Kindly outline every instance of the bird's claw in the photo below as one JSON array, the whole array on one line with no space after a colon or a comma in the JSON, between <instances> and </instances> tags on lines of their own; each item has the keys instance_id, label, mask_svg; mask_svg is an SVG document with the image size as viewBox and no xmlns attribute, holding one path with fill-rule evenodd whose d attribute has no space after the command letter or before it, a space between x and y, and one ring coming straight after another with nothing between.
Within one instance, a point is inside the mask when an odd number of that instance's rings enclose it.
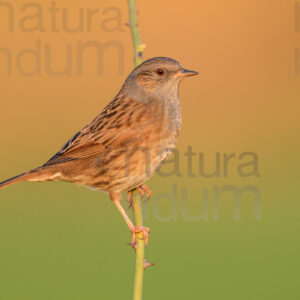
<instances>
[{"instance_id":1,"label":"bird's claw","mask_svg":"<svg viewBox=\"0 0 300 300\"><path fill-rule=\"evenodd\" d=\"M145 194L145 192L142 186L140 186L135 189L140 193L140 197L143 198Z\"/></svg>"},{"instance_id":2,"label":"bird's claw","mask_svg":"<svg viewBox=\"0 0 300 300\"><path fill-rule=\"evenodd\" d=\"M140 239L145 240L145 246L147 246L148 245L150 229L146 227L133 227L131 230L132 235L132 239L130 245L136 250L138 246L137 239ZM140 233L142 233L142 236L136 236Z\"/></svg>"},{"instance_id":3,"label":"bird's claw","mask_svg":"<svg viewBox=\"0 0 300 300\"><path fill-rule=\"evenodd\" d=\"M144 184L140 186L135 189L139 192L141 198L143 198L145 195L146 193L146 200L142 201L144 202L148 201L150 199L152 191L151 193L151 190ZM127 192L127 200L129 204L128 208L129 210L132 206L135 209L132 202L132 190L131 190Z\"/></svg>"},{"instance_id":4,"label":"bird's claw","mask_svg":"<svg viewBox=\"0 0 300 300\"><path fill-rule=\"evenodd\" d=\"M144 202L148 201L150 198L152 193L151 190L146 186L148 185L143 184L143 185L138 188L141 188L143 190L143 194L142 198L146 192L146 200Z\"/></svg>"}]
</instances>

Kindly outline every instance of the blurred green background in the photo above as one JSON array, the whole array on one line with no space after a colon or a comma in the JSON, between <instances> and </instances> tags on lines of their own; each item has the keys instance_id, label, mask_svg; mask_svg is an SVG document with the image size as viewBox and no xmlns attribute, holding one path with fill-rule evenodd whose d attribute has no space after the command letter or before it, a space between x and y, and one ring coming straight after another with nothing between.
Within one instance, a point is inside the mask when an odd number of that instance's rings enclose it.
<instances>
[{"instance_id":1,"label":"blurred green background","mask_svg":"<svg viewBox=\"0 0 300 300\"><path fill-rule=\"evenodd\" d=\"M145 57L168 56L179 60L184 67L199 71L200 75L183 82L180 90L183 116L183 126L178 148L180 176L155 176L148 182L154 196L145 206L145 225L152 229L146 257L157 266L147 269L145 276L144 299L299 299L299 210L299 140L300 54L300 8L293 0L195 1L181 2L152 0L139 2L139 15L142 38L147 45ZM114 96L133 67L132 45L129 29L125 24L128 20L127 1L113 0L60 1L54 2L37 0L26 6L27 1L21 0L0 5L0 84L1 88L0 133L1 180L42 164L71 136L94 118ZM131 238L125 223L106 195L66 183L22 183L0 191L0 300L36 300L131 299L134 262L134 252L126 244ZM98 58L93 47L85 51L82 77L77 72L78 60L77 43L98 41L109 47L104 50L101 74L96 69ZM223 192L216 203L216 190L229 186L239 189L249 186L257 192L256 205L253 192L243 193L238 206L230 192ZM216 155L220 154L220 177L205 178L199 171L199 152L203 155L205 173L213 172L216 166ZM252 160L250 156L238 157L245 152L257 153L259 177L254 175L253 165L240 166ZM189 170L186 152L189 146L198 154L193 158L192 177ZM66 74L51 75L44 61L50 62L53 70L62 70L69 64ZM235 155L228 164L228 174L224 176L224 154ZM40 56L25 49L36 49L37 39L41 45ZM170 172L175 165L171 163L164 167L163 172ZM56 5L55 25L50 11ZM86 15L97 9L89 23ZM239 166L249 176L240 176ZM25 76L24 72L37 72L32 76ZM81 12L84 26L80 27Z\"/></svg>"}]
</instances>

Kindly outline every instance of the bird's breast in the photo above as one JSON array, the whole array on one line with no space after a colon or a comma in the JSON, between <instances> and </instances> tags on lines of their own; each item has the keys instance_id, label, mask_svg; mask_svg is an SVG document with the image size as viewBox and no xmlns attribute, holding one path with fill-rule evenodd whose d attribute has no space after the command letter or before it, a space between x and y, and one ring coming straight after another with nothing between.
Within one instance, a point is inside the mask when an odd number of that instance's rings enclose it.
<instances>
[{"instance_id":1,"label":"bird's breast","mask_svg":"<svg viewBox=\"0 0 300 300\"><path fill-rule=\"evenodd\" d=\"M148 146L153 149L154 157L152 157L153 161L153 168L156 169L160 166L162 162L166 160L170 155L175 147L178 139L181 125L181 114L180 103L177 97L173 99L168 99L168 101L164 101L162 105L157 108L157 115L158 117L155 123L155 126L152 127L153 131L150 133L151 137Z\"/></svg>"}]
</instances>

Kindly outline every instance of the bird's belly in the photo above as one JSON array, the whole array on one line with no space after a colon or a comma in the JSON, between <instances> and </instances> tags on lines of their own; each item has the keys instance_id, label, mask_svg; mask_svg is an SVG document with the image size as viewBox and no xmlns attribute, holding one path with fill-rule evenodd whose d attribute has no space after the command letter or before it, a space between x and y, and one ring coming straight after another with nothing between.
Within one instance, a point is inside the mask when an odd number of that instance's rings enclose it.
<instances>
[{"instance_id":1,"label":"bird's belly","mask_svg":"<svg viewBox=\"0 0 300 300\"><path fill-rule=\"evenodd\" d=\"M169 156L174 148L177 140L178 134L170 134L166 133L161 135L159 139L157 139L150 137L144 139L140 144L133 147L129 145L128 149L114 150L104 156L94 158L94 162L97 166L97 174L91 174L85 185L87 185L101 190L118 191L116 192L133 189L148 180ZM93 166L90 170L96 170Z\"/></svg>"}]
</instances>

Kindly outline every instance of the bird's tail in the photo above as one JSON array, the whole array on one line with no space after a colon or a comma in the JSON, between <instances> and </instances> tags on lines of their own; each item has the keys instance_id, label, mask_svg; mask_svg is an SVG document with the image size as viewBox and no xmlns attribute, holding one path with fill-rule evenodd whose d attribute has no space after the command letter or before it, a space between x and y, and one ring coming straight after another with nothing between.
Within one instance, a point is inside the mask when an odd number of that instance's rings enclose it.
<instances>
[{"instance_id":1,"label":"bird's tail","mask_svg":"<svg viewBox=\"0 0 300 300\"><path fill-rule=\"evenodd\" d=\"M44 181L49 180L49 174L44 174L49 172L45 172L45 168L41 167L38 168L34 169L24 173L18 175L4 181L0 183L0 189L19 182L26 181Z\"/></svg>"}]
</instances>

